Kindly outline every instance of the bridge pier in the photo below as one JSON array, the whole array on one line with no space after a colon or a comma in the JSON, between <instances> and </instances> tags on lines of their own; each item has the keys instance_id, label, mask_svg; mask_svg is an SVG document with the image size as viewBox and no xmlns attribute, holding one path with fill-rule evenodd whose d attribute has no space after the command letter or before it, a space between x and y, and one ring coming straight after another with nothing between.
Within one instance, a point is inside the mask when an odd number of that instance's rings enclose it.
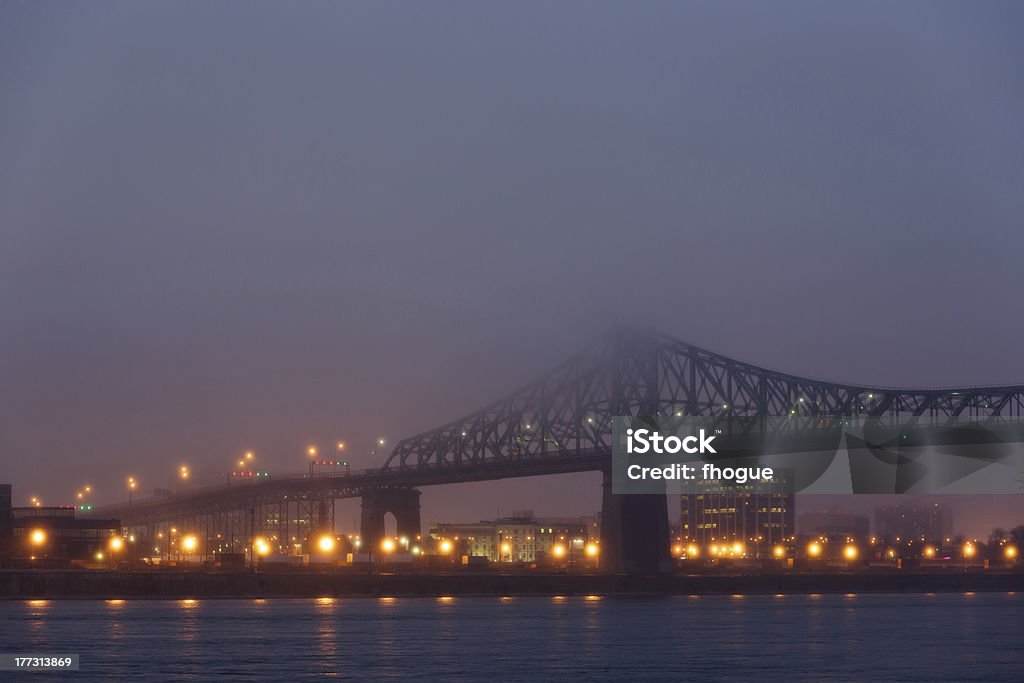
<instances>
[{"instance_id":1,"label":"bridge pier","mask_svg":"<svg viewBox=\"0 0 1024 683\"><path fill-rule=\"evenodd\" d=\"M601 524L601 544L600 567L605 573L619 573L623 572L648 575L671 572L671 567L667 499L664 494L640 495L617 495L612 493L612 473L606 469L603 473L603 494Z\"/></svg>"},{"instance_id":2,"label":"bridge pier","mask_svg":"<svg viewBox=\"0 0 1024 683\"><path fill-rule=\"evenodd\" d=\"M421 491L407 487L376 487L363 490L361 498L361 514L360 533L363 544L364 552L377 553L386 534L385 515L389 512L395 516L397 524L397 536L407 536L413 543L421 533L420 500Z\"/></svg>"}]
</instances>

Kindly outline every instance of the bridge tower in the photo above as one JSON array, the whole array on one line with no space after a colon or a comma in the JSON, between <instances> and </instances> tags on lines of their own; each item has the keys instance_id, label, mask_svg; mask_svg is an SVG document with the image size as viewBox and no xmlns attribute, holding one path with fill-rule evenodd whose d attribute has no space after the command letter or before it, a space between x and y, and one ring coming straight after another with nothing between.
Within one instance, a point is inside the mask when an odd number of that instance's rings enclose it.
<instances>
[{"instance_id":1,"label":"bridge tower","mask_svg":"<svg viewBox=\"0 0 1024 683\"><path fill-rule=\"evenodd\" d=\"M603 485L601 527L601 569L610 573L624 572L646 574L666 573L671 571L667 499L665 494L633 495L617 495L612 492L611 468L603 470ZM657 339L653 331L638 331L621 328L615 332L613 343L616 348L610 370L610 407L612 415L634 415L655 425L659 408L659 364Z\"/></svg>"},{"instance_id":2,"label":"bridge tower","mask_svg":"<svg viewBox=\"0 0 1024 683\"><path fill-rule=\"evenodd\" d=\"M407 537L414 542L421 533L420 499L421 491L410 487L374 487L363 489L361 499L361 515L360 534L365 550L375 554L379 552L381 543L385 536L385 515L389 512L395 516L397 524L397 535Z\"/></svg>"}]
</instances>

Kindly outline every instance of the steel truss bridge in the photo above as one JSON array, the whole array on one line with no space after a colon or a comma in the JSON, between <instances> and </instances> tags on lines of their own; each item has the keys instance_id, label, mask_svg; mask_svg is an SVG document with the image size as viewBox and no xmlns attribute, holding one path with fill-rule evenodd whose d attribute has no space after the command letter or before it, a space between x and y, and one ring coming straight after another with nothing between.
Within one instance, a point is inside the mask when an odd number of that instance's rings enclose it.
<instances>
[{"instance_id":1,"label":"steel truss bridge","mask_svg":"<svg viewBox=\"0 0 1024 683\"><path fill-rule=\"evenodd\" d=\"M795 431L837 432L841 418L865 418L880 424L903 424L916 419L954 423L962 419L989 424L1024 418L1024 385L930 389L904 389L839 383L805 378L742 362L649 330L616 328L548 373L510 395L460 419L400 441L381 468L347 475L282 477L184 492L164 498L98 509L94 514L120 518L154 544L153 538L177 526L201 529L223 549L229 537L231 549L256 534L278 538L281 548L319 528L333 528L333 500L358 497L362 499L361 536L370 544L384 536L384 514L394 513L400 534L420 535L419 488L434 485L588 471L605 472L602 514L602 565L611 571L655 572L669 558L666 496L614 496L609 483L613 416L661 417L679 415L705 418L728 434L754 429L761 435Z\"/></svg>"}]
</instances>

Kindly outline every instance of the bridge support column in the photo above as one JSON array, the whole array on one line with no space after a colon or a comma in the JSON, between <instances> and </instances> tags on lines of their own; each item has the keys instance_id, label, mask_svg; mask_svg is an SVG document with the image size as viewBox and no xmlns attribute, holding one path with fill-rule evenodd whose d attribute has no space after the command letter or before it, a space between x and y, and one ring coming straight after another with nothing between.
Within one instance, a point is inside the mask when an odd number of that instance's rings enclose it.
<instances>
[{"instance_id":1,"label":"bridge support column","mask_svg":"<svg viewBox=\"0 0 1024 683\"><path fill-rule=\"evenodd\" d=\"M381 543L385 535L385 515L389 512L395 516L397 525L397 536L407 536L413 543L421 533L420 500L421 491L412 488L398 487L365 489L362 494L360 534L363 544L363 552L379 553Z\"/></svg>"},{"instance_id":2,"label":"bridge support column","mask_svg":"<svg viewBox=\"0 0 1024 683\"><path fill-rule=\"evenodd\" d=\"M609 573L625 572L648 575L671 572L670 543L667 502L666 495L617 495L612 493L612 474L606 470L603 474L603 499L601 521L601 547L600 564L602 571Z\"/></svg>"}]
</instances>

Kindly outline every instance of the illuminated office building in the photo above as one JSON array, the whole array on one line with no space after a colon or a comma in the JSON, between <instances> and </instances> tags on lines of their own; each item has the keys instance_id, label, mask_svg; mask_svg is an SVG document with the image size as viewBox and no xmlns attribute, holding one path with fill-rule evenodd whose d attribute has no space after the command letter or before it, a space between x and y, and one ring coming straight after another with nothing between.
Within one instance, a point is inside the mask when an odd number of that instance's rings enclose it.
<instances>
[{"instance_id":1,"label":"illuminated office building","mask_svg":"<svg viewBox=\"0 0 1024 683\"><path fill-rule=\"evenodd\" d=\"M709 482L704 492L687 493L681 496L681 515L680 530L681 540L707 547L716 544L742 544L746 554L755 555L769 552L774 545L787 542L795 536L795 499L793 493L774 492L747 493L721 490L714 482Z\"/></svg>"}]
</instances>

